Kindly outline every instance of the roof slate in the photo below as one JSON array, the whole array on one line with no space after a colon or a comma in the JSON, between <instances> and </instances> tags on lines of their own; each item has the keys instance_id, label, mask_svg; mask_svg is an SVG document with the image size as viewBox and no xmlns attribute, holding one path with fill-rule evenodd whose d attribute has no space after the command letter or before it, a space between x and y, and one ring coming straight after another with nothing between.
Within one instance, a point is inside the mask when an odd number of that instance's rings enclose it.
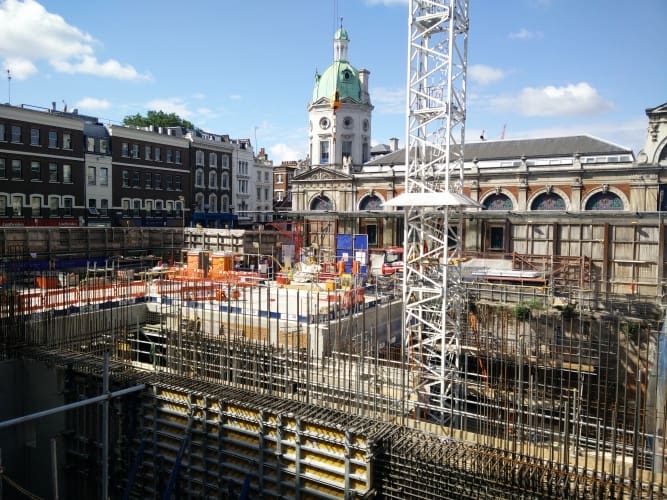
<instances>
[{"instance_id":1,"label":"roof slate","mask_svg":"<svg viewBox=\"0 0 667 500\"><path fill-rule=\"evenodd\" d=\"M464 152L465 160L470 162L474 159L485 160L519 159L524 156L528 158L561 157L570 157L577 153L584 155L634 154L633 150L587 135L561 137L528 139L489 141L469 143L465 143ZM368 166L394 164L403 164L405 160L405 149L401 149L365 163Z\"/></svg>"}]
</instances>

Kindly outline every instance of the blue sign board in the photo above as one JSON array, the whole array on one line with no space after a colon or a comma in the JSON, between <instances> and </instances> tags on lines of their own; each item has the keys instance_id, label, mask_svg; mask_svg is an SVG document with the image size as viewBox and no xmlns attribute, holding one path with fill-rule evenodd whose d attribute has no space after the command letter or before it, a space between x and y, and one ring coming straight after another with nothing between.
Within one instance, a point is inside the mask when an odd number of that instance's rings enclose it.
<instances>
[{"instance_id":1,"label":"blue sign board","mask_svg":"<svg viewBox=\"0 0 667 500\"><path fill-rule=\"evenodd\" d=\"M336 237L336 262L340 262L341 260L345 260L345 273L352 273L352 261L359 261L361 274L367 274L367 269L369 264L368 255L368 235L364 234L349 235L347 234L338 234Z\"/></svg>"}]
</instances>

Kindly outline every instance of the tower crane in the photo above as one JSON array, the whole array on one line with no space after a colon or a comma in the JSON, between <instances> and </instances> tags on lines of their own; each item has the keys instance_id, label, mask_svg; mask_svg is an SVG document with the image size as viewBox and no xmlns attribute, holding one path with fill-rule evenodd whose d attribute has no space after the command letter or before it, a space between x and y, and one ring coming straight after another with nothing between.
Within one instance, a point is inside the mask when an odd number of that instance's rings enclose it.
<instances>
[{"instance_id":1,"label":"tower crane","mask_svg":"<svg viewBox=\"0 0 667 500\"><path fill-rule=\"evenodd\" d=\"M460 373L463 303L460 265L463 210L478 204L463 194L464 140L465 135L467 52L469 0L410 0L409 13L405 191L384 205L404 207L405 226L404 239L405 271L403 275L404 330L404 350L409 363L410 382L404 396L405 414L455 427L460 426L465 412L465 389Z\"/></svg>"}]
</instances>

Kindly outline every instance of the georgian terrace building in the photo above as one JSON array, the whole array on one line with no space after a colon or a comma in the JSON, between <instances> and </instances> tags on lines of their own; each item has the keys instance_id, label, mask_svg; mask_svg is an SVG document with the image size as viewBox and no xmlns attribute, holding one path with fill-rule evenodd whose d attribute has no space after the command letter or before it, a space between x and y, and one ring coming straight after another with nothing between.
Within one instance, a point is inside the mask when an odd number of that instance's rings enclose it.
<instances>
[{"instance_id":1,"label":"georgian terrace building","mask_svg":"<svg viewBox=\"0 0 667 500\"><path fill-rule=\"evenodd\" d=\"M187 205L190 193L189 143L186 139L163 133L159 130L137 128L112 125L108 127L112 145L113 171L112 175L113 207L119 219L115 221L115 225L131 226L155 226L182 225L181 217L177 217Z\"/></svg>"},{"instance_id":2,"label":"georgian terrace building","mask_svg":"<svg viewBox=\"0 0 667 500\"><path fill-rule=\"evenodd\" d=\"M235 146L231 142L229 136L210 133L200 130L190 130L185 133L185 137L190 141L190 162L192 166L193 186L192 221L204 227L234 227L234 223L231 209L231 197L232 159Z\"/></svg>"},{"instance_id":3,"label":"georgian terrace building","mask_svg":"<svg viewBox=\"0 0 667 500\"><path fill-rule=\"evenodd\" d=\"M52 108L0 105L0 225L28 226L33 225L77 226L85 213L84 128L84 122L96 119L79 115L76 111L69 113L57 110L54 102Z\"/></svg>"},{"instance_id":4,"label":"georgian terrace building","mask_svg":"<svg viewBox=\"0 0 667 500\"><path fill-rule=\"evenodd\" d=\"M228 227L237 225L239 212L246 227L272 219L272 162L264 155L254 156L249 139L231 140L228 136L177 127L136 127L102 124L94 117L81 115L75 110L57 110L54 102L52 109L23 105L0 105L0 226L70 226L175 227L197 225L208 227Z\"/></svg>"}]
</instances>

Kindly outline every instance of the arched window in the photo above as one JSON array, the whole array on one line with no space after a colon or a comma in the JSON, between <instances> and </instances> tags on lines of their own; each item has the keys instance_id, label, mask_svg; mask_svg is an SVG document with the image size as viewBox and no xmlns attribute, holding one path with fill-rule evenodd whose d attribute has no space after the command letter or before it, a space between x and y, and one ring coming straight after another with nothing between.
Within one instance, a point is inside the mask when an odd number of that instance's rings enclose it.
<instances>
[{"instance_id":1,"label":"arched window","mask_svg":"<svg viewBox=\"0 0 667 500\"><path fill-rule=\"evenodd\" d=\"M586 202L585 210L590 211L603 211L607 210L618 211L624 210L624 204L620 197L614 193L609 191L607 192L599 192L592 195Z\"/></svg>"},{"instance_id":2,"label":"arched window","mask_svg":"<svg viewBox=\"0 0 667 500\"><path fill-rule=\"evenodd\" d=\"M197 193L195 197L195 203L196 205L195 210L198 212L203 212L204 208L204 194L202 193Z\"/></svg>"},{"instance_id":3,"label":"arched window","mask_svg":"<svg viewBox=\"0 0 667 500\"><path fill-rule=\"evenodd\" d=\"M489 210L500 210L507 211L513 209L513 204L511 200L507 195L498 193L499 194L493 194L485 199L483 203L484 209Z\"/></svg>"},{"instance_id":4,"label":"arched window","mask_svg":"<svg viewBox=\"0 0 667 500\"><path fill-rule=\"evenodd\" d=\"M225 213L229 212L229 201L227 196L222 196L221 199L221 212Z\"/></svg>"},{"instance_id":5,"label":"arched window","mask_svg":"<svg viewBox=\"0 0 667 500\"><path fill-rule=\"evenodd\" d=\"M209 174L209 188L215 188L217 185L217 175L215 171L210 171Z\"/></svg>"},{"instance_id":6,"label":"arched window","mask_svg":"<svg viewBox=\"0 0 667 500\"><path fill-rule=\"evenodd\" d=\"M210 194L209 197L209 213L217 213L217 196L214 194Z\"/></svg>"},{"instance_id":7,"label":"arched window","mask_svg":"<svg viewBox=\"0 0 667 500\"><path fill-rule=\"evenodd\" d=\"M204 187L204 174L203 169L197 169L196 171L195 186L198 187Z\"/></svg>"},{"instance_id":8,"label":"arched window","mask_svg":"<svg viewBox=\"0 0 667 500\"><path fill-rule=\"evenodd\" d=\"M216 166L217 168L217 157L216 153L211 152L209 155L209 167L215 168Z\"/></svg>"},{"instance_id":9,"label":"arched window","mask_svg":"<svg viewBox=\"0 0 667 500\"><path fill-rule=\"evenodd\" d=\"M333 209L333 205L330 199L324 195L320 195L315 197L312 201L310 205L310 210L319 210L317 211L331 210Z\"/></svg>"},{"instance_id":10,"label":"arched window","mask_svg":"<svg viewBox=\"0 0 667 500\"><path fill-rule=\"evenodd\" d=\"M368 195L361 200L359 207L360 210L383 210L382 201L378 196L372 195Z\"/></svg>"},{"instance_id":11,"label":"arched window","mask_svg":"<svg viewBox=\"0 0 667 500\"><path fill-rule=\"evenodd\" d=\"M540 211L562 211L566 210L566 206L564 201L558 194L552 193L542 193L536 197L531 206L531 210Z\"/></svg>"}]
</instances>

